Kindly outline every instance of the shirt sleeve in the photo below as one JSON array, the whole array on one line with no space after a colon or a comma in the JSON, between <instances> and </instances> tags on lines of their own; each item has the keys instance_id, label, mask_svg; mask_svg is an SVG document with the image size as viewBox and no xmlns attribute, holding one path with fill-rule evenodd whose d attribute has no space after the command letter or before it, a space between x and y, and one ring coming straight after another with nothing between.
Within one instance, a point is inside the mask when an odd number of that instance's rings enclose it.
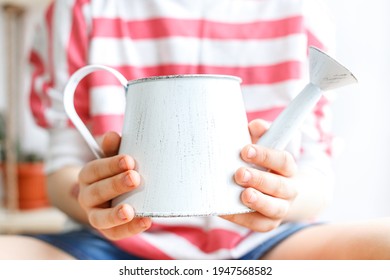
<instances>
[{"instance_id":1,"label":"shirt sleeve","mask_svg":"<svg viewBox=\"0 0 390 280\"><path fill-rule=\"evenodd\" d=\"M63 90L71 74L79 68L87 64L88 35L90 28L88 13L88 1L84 0L71 1L67 0L59 0L49 5L37 27L30 55L31 77L30 106L34 119L38 125L48 130L50 136L49 145L49 150L46 161L46 172L52 172L66 165L79 165L92 159L92 154L81 136L69 121L63 107ZM88 80L80 82L75 95L75 107L81 119L88 125L89 121L89 107Z\"/></svg>"}]
</instances>

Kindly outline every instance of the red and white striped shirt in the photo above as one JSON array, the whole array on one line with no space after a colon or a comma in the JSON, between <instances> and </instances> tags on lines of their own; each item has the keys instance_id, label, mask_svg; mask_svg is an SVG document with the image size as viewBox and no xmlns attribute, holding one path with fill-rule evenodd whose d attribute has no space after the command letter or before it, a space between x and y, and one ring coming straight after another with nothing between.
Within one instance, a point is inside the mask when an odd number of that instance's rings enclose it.
<instances>
[{"instance_id":1,"label":"red and white striped shirt","mask_svg":"<svg viewBox=\"0 0 390 280\"><path fill-rule=\"evenodd\" d=\"M82 165L94 158L80 135L70 124L62 106L62 91L71 74L86 64L102 64L118 69L128 80L157 75L190 74L224 74L242 77L242 90L249 120L260 118L272 121L304 86L307 74L306 60L308 46L313 45L326 50L324 43L329 33L327 29L330 23L326 17L320 1L314 0L102 0L59 0L49 6L43 22L39 27L31 56L33 71L31 97L31 107L37 123L48 129L51 135L47 171L51 172L66 165ZM256 233L217 217L156 219L151 229L144 233L115 243L128 252L146 258L169 259L221 259L238 258L287 227L288 223L268 233ZM98 71L84 80L77 89L75 104L79 115L97 137L109 130L121 131L124 108L124 98L123 89L114 78ZM309 165L327 172L329 167L330 141L328 130L328 101L324 97L287 148L295 157L299 165Z\"/></svg>"}]
</instances>

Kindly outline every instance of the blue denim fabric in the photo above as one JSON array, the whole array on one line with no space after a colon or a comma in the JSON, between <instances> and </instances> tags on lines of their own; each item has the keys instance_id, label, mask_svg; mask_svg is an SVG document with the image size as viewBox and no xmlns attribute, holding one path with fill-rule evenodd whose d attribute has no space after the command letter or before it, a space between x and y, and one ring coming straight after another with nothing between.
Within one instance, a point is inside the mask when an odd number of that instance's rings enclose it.
<instances>
[{"instance_id":1,"label":"blue denim fabric","mask_svg":"<svg viewBox=\"0 0 390 280\"><path fill-rule=\"evenodd\" d=\"M128 253L117 247L94 231L86 228L82 229L60 234L49 234L31 235L31 236L46 242L68 253L77 259L84 260L140 260L141 258ZM293 224L292 226L266 241L240 258L242 260L251 260L260 259L261 257L275 246L288 237L298 231L309 226L308 224Z\"/></svg>"}]
</instances>

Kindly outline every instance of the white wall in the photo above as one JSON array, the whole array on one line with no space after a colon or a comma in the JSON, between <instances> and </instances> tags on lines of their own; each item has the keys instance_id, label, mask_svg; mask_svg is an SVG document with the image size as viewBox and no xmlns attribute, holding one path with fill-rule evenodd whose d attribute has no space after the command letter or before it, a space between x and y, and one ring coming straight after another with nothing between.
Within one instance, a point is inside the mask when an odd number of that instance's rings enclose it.
<instances>
[{"instance_id":1,"label":"white wall","mask_svg":"<svg viewBox=\"0 0 390 280\"><path fill-rule=\"evenodd\" d=\"M336 136L343 140L344 148L335 160L336 176L336 191L334 203L325 214L323 218L337 220L356 219L390 215L390 125L386 124L390 117L390 92L387 82L390 78L390 20L388 16L390 9L390 1L384 0L374 0L370 1L362 0L327 0L337 28L336 55L337 59L348 67L359 79L359 85L351 86L336 91L338 98L334 104L334 129ZM45 133L35 127L26 112L27 119L21 132L22 135L29 135L28 140L23 143L29 149L43 150L47 141ZM0 109L4 107L4 100L2 96L4 81L4 64L0 62ZM4 42L1 32L3 27L0 13L0 41ZM2 62L4 57L2 50L4 44L0 42L0 58Z\"/></svg>"},{"instance_id":2,"label":"white wall","mask_svg":"<svg viewBox=\"0 0 390 280\"><path fill-rule=\"evenodd\" d=\"M338 90L338 99L334 105L334 131L344 142L344 148L340 155L335 159L336 177L336 191L334 203L324 217L338 220L355 219L383 216L390 216L390 126L388 122L390 118L390 93L388 81L390 77L390 19L388 15L390 8L390 1L384 0L374 0L370 1L360 0L327 0L336 25L336 57L355 74L359 81L358 85Z\"/></svg>"}]
</instances>

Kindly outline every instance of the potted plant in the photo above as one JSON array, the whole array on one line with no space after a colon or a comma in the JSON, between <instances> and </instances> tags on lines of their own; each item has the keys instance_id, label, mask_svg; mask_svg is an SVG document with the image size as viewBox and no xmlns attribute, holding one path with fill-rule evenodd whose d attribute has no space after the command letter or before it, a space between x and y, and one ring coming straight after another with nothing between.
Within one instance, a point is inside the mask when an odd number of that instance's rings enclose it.
<instances>
[{"instance_id":1,"label":"potted plant","mask_svg":"<svg viewBox=\"0 0 390 280\"><path fill-rule=\"evenodd\" d=\"M36 209L50 206L49 205L46 189L46 183L44 171L43 157L35 153L23 151L19 144L17 147L17 164L16 168L17 176L17 188L18 199L17 197L18 205L18 209L23 210ZM6 177L5 166L6 158L5 145L6 131L4 119L0 111L0 200L3 201L5 197L5 191Z\"/></svg>"},{"instance_id":2,"label":"potted plant","mask_svg":"<svg viewBox=\"0 0 390 280\"><path fill-rule=\"evenodd\" d=\"M49 203L46 190L46 183L44 171L44 165L42 157L36 154L32 153L24 153L20 152L18 156L17 172L18 180L18 204L20 210L24 210L42 208L48 207Z\"/></svg>"}]
</instances>

